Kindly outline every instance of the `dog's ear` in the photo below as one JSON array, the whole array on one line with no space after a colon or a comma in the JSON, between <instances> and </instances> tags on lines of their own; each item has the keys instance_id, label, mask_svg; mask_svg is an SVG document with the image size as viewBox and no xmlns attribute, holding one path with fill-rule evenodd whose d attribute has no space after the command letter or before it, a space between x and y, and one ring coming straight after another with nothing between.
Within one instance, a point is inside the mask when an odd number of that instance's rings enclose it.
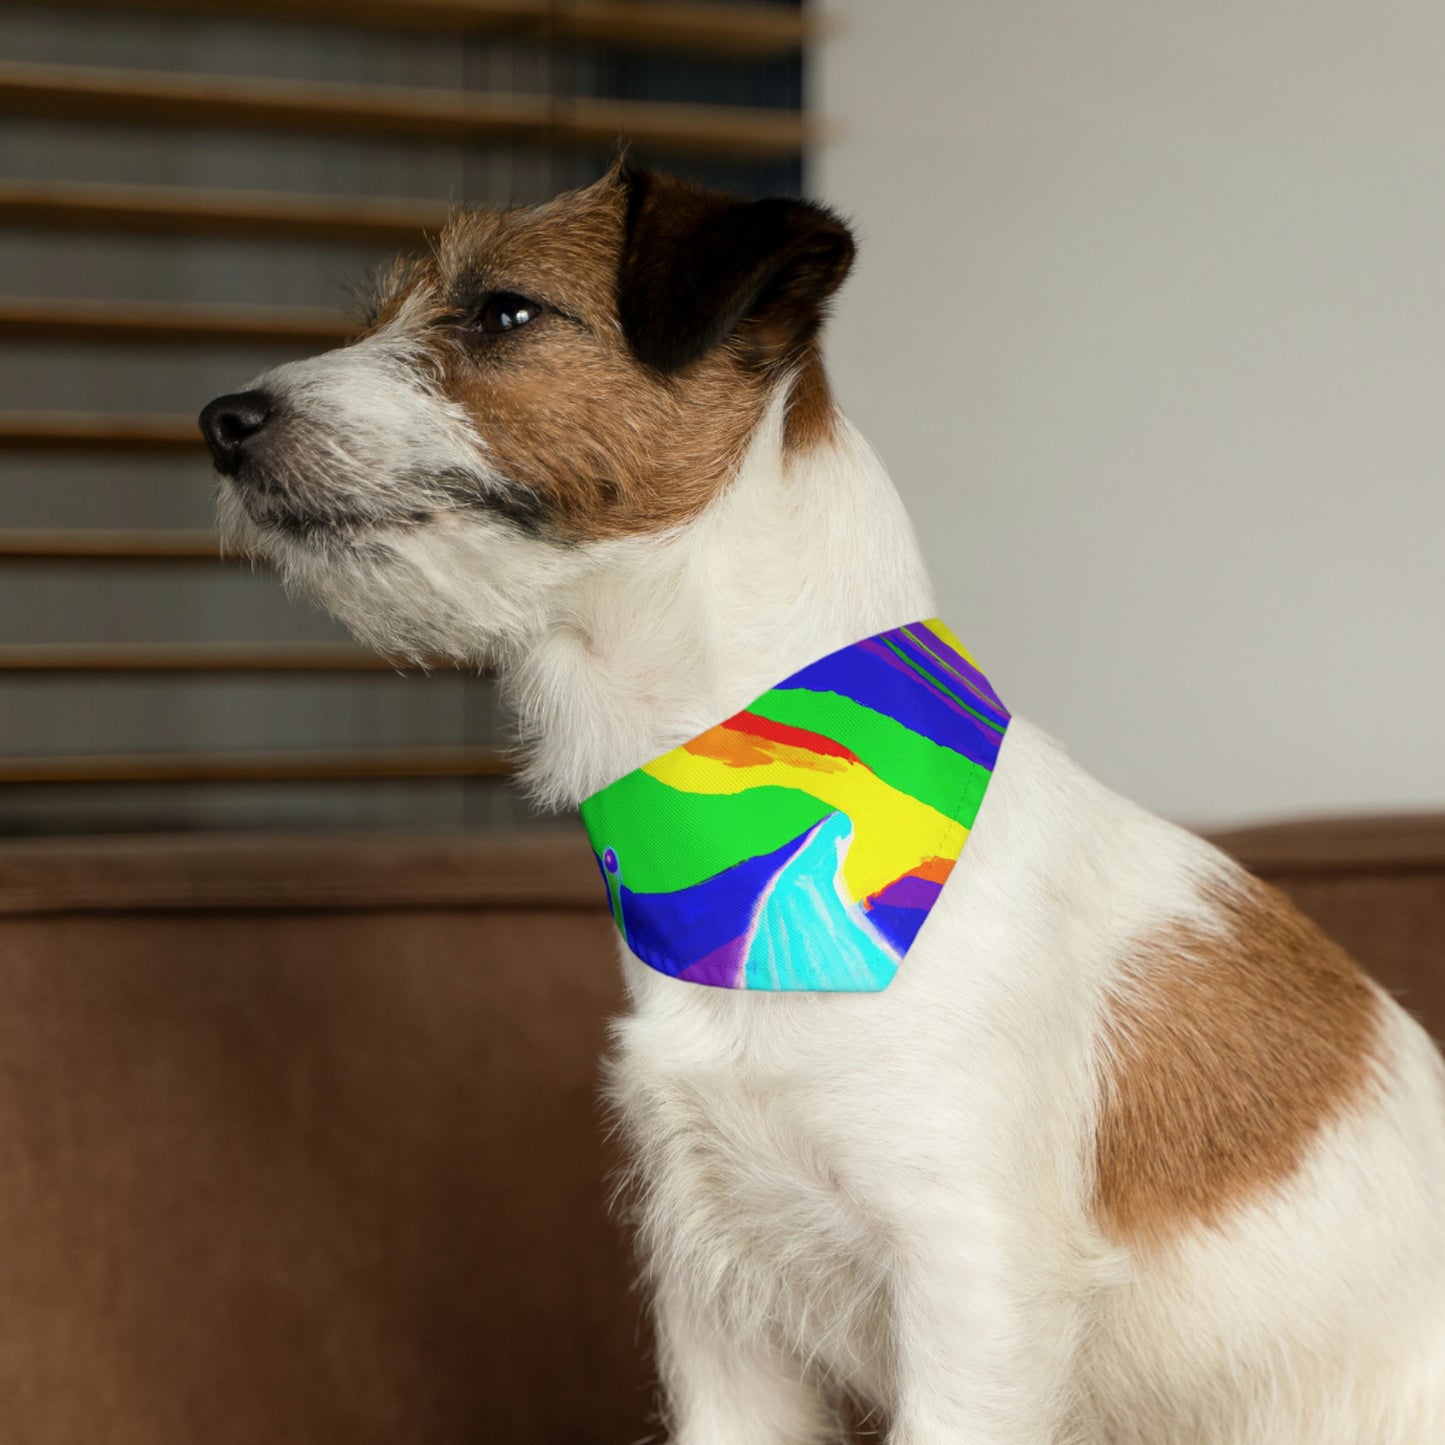
<instances>
[{"instance_id":1,"label":"dog's ear","mask_svg":"<svg viewBox=\"0 0 1445 1445\"><path fill-rule=\"evenodd\" d=\"M785 197L747 202L658 173L624 167L618 177L627 190L627 209L618 283L619 316L626 339L639 360L665 374L679 370L730 337L736 337L744 359L758 367L785 363L800 354L823 320L827 301L846 276L855 253L852 237L844 222L823 207Z\"/></svg>"}]
</instances>

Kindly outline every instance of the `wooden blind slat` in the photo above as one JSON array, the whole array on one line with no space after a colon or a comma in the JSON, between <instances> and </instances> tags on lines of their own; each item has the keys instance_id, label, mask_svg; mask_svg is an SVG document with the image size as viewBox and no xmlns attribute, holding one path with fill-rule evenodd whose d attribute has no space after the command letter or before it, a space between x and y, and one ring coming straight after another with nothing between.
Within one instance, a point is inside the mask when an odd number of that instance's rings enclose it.
<instances>
[{"instance_id":1,"label":"wooden blind slat","mask_svg":"<svg viewBox=\"0 0 1445 1445\"><path fill-rule=\"evenodd\" d=\"M822 28L793 7L717 3L660 3L656 0L52 0L80 8L147 9L340 24L359 27L481 35L502 35L519 39L580 42L604 46L670 50L710 55L760 58L793 54Z\"/></svg>"},{"instance_id":2,"label":"wooden blind slat","mask_svg":"<svg viewBox=\"0 0 1445 1445\"><path fill-rule=\"evenodd\" d=\"M624 136L654 151L749 160L797 156L820 133L799 112L655 102L626 102L587 97L497 96L427 89L251 79L106 68L9 63L0 65L0 113L178 126L325 133L383 134L428 141L516 143L609 150Z\"/></svg>"},{"instance_id":3,"label":"wooden blind slat","mask_svg":"<svg viewBox=\"0 0 1445 1445\"><path fill-rule=\"evenodd\" d=\"M0 530L0 561L103 561L216 562L222 560L217 538L211 532L170 530L163 531L59 530Z\"/></svg>"},{"instance_id":4,"label":"wooden blind slat","mask_svg":"<svg viewBox=\"0 0 1445 1445\"><path fill-rule=\"evenodd\" d=\"M796 8L777 6L734 6L715 4L640 4L630 0L559 0L554 27L559 36L581 42L758 58L791 54L825 33L825 27ZM546 0L537 0L532 9L552 8Z\"/></svg>"},{"instance_id":5,"label":"wooden blind slat","mask_svg":"<svg viewBox=\"0 0 1445 1445\"><path fill-rule=\"evenodd\" d=\"M251 673L375 673L405 671L406 664L396 663L360 647L327 643L154 644L0 644L0 673L51 675L134 673L182 674Z\"/></svg>"},{"instance_id":6,"label":"wooden blind slat","mask_svg":"<svg viewBox=\"0 0 1445 1445\"><path fill-rule=\"evenodd\" d=\"M824 133L801 114L788 110L267 79L0 62L0 115L197 129L393 137L464 145L478 143L609 150L623 137L650 151L750 161L793 158ZM812 30L797 9L726 3L696 5L664 0L135 0L141 8L509 37L758 57L794 53ZM0 225L92 231L347 240L390 246L413 244L445 223L446 207L419 202L166 188L0 181ZM515 768L495 747L406 747L298 751L74 754L0 757L0 785L180 784L501 778ZM339 344L355 332L352 319L335 311L0 297L0 338L31 341L110 342L321 348ZM0 673L18 675L380 673L394 664L357 647L337 644L124 644L0 645ZM0 448L202 453L192 417L36 413L0 416ZM165 563L221 560L215 536L201 531L2 531L0 561ZM122 0L56 0L59 5L136 9Z\"/></svg>"},{"instance_id":7,"label":"wooden blind slat","mask_svg":"<svg viewBox=\"0 0 1445 1445\"><path fill-rule=\"evenodd\" d=\"M450 779L509 776L516 769L499 750L476 747L423 748L163 754L97 754L0 757L0 784L69 784L354 781L390 779Z\"/></svg>"},{"instance_id":8,"label":"wooden blind slat","mask_svg":"<svg viewBox=\"0 0 1445 1445\"><path fill-rule=\"evenodd\" d=\"M199 454L205 450L195 417L181 416L74 413L0 413L0 450L30 450L46 452L165 453Z\"/></svg>"},{"instance_id":9,"label":"wooden blind slat","mask_svg":"<svg viewBox=\"0 0 1445 1445\"><path fill-rule=\"evenodd\" d=\"M232 237L242 235L280 241L333 240L394 246L416 245L426 234L441 230L449 215L448 207L403 201L356 198L321 199L262 192L12 181L0 181L0 224L83 231Z\"/></svg>"},{"instance_id":10,"label":"wooden blind slat","mask_svg":"<svg viewBox=\"0 0 1445 1445\"><path fill-rule=\"evenodd\" d=\"M335 346L355 333L358 327L345 313L317 308L266 309L247 306L196 306L187 304L0 298L0 338L51 341L165 344L191 344L314 348Z\"/></svg>"}]
</instances>

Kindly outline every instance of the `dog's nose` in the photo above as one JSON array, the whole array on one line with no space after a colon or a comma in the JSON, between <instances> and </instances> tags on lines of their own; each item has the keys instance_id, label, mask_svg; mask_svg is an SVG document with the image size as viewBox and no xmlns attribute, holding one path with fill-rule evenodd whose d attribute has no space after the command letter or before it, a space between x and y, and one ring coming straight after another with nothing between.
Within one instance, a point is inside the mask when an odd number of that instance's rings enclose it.
<instances>
[{"instance_id":1,"label":"dog's nose","mask_svg":"<svg viewBox=\"0 0 1445 1445\"><path fill-rule=\"evenodd\" d=\"M199 424L218 470L225 475L233 475L240 467L246 443L264 428L272 413L272 398L262 390L223 395L209 403L200 413Z\"/></svg>"}]
</instances>

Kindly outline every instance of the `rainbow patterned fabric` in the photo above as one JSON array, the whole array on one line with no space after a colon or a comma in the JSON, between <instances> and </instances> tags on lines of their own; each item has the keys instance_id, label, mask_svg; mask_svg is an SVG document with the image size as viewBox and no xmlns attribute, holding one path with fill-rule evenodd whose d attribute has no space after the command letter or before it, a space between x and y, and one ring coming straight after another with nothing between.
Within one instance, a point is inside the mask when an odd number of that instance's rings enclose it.
<instances>
[{"instance_id":1,"label":"rainbow patterned fabric","mask_svg":"<svg viewBox=\"0 0 1445 1445\"><path fill-rule=\"evenodd\" d=\"M758 990L877 991L889 984L938 897L969 835L996 762L1010 716L963 646L939 620L929 620L875 635L816 661L767 691L745 710L600 790L580 806L618 928L635 956L662 973L697 984Z\"/></svg>"}]
</instances>

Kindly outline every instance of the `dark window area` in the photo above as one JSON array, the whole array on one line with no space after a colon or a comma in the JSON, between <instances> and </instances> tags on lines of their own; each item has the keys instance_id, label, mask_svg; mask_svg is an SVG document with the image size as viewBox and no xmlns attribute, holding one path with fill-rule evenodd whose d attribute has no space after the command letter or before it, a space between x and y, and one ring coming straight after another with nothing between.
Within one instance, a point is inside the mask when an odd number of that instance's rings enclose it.
<instances>
[{"instance_id":1,"label":"dark window area","mask_svg":"<svg viewBox=\"0 0 1445 1445\"><path fill-rule=\"evenodd\" d=\"M270 6L264 19L240 4L7 4L0 32L0 544L0 834L315 827L452 829L541 825L507 776L505 725L489 680L447 672L398 674L365 655L329 618L286 596L274 577L215 555L209 465L194 422L200 406L281 361L335 345L356 318L353 294L389 256L424 244L422 232L456 202L527 204L596 178L607 165L613 138L577 123L592 104L662 140L633 142L638 158L749 195L799 191L803 139L750 146L728 136L729 112L766 110L795 130L801 117L803 56L797 27L771 25L798 6L638 2L615 33L579 33L564 7L488 5L474 32L421 29L397 0L394 24L321 24L316 2ZM369 106L420 104L441 93L479 109L474 135L364 118ZM649 106L706 107L710 133L685 152L669 144ZM277 97L302 97L325 112L277 120ZM544 123L519 129L498 117L511 97Z\"/></svg>"}]
</instances>

